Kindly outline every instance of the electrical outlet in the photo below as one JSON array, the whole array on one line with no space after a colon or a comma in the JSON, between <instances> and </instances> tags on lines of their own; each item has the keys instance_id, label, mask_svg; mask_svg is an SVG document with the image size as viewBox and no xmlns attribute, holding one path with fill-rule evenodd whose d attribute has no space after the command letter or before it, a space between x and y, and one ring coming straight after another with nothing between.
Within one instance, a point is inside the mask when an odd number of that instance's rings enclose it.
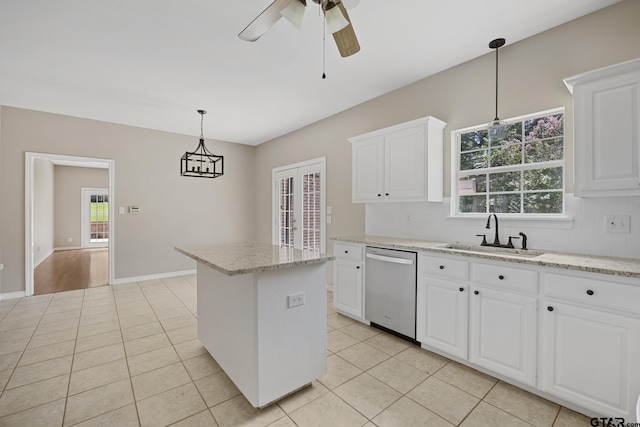
<instances>
[{"instance_id":1,"label":"electrical outlet","mask_svg":"<svg viewBox=\"0 0 640 427\"><path fill-rule=\"evenodd\" d=\"M304 292L300 292L302 293L293 294L288 296L288 308L290 308L298 306L303 305L305 301L305 296Z\"/></svg>"},{"instance_id":2,"label":"electrical outlet","mask_svg":"<svg viewBox=\"0 0 640 427\"><path fill-rule=\"evenodd\" d=\"M326 222L327 224L331 224L332 220L332 216L330 215L326 215Z\"/></svg>"},{"instance_id":3,"label":"electrical outlet","mask_svg":"<svg viewBox=\"0 0 640 427\"><path fill-rule=\"evenodd\" d=\"M0 270L3 270L4 266L3 264L0 264Z\"/></svg>"},{"instance_id":4,"label":"electrical outlet","mask_svg":"<svg viewBox=\"0 0 640 427\"><path fill-rule=\"evenodd\" d=\"M72 242L73 241L72 237L68 237L68 242Z\"/></svg>"},{"instance_id":5,"label":"electrical outlet","mask_svg":"<svg viewBox=\"0 0 640 427\"><path fill-rule=\"evenodd\" d=\"M605 215L605 233L630 233L630 216L626 215Z\"/></svg>"}]
</instances>

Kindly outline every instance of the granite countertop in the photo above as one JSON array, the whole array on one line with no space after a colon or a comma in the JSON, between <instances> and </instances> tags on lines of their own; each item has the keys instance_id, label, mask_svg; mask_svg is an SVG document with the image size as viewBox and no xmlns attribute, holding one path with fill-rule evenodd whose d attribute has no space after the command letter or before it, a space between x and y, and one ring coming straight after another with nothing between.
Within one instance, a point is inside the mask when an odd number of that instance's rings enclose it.
<instances>
[{"instance_id":1,"label":"granite countertop","mask_svg":"<svg viewBox=\"0 0 640 427\"><path fill-rule=\"evenodd\" d=\"M371 246L379 246L414 251L424 251L452 255L461 255L494 260L567 269L634 278L640 278L640 260L553 252L532 250L528 251L480 247L476 245L459 245L446 242L426 241L376 236L349 236L345 237L334 237L330 240L363 244Z\"/></svg>"},{"instance_id":2,"label":"granite countertop","mask_svg":"<svg viewBox=\"0 0 640 427\"><path fill-rule=\"evenodd\" d=\"M291 268L296 266L328 262L335 259L335 257L317 252L284 247L260 242L235 242L233 243L223 243L176 247L175 250L189 257L229 276L272 270Z\"/></svg>"}]
</instances>

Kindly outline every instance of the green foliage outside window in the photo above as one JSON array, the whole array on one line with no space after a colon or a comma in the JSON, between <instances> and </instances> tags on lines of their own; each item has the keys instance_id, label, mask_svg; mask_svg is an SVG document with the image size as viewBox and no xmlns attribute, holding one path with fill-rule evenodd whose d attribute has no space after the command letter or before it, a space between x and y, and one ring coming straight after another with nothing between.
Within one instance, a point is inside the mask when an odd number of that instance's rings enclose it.
<instances>
[{"instance_id":1,"label":"green foliage outside window","mask_svg":"<svg viewBox=\"0 0 640 427\"><path fill-rule=\"evenodd\" d=\"M487 129L483 128L459 134L458 205L458 213L563 214L564 118L563 112L550 115L539 116L507 124L504 138L497 140L490 140Z\"/></svg>"}]
</instances>

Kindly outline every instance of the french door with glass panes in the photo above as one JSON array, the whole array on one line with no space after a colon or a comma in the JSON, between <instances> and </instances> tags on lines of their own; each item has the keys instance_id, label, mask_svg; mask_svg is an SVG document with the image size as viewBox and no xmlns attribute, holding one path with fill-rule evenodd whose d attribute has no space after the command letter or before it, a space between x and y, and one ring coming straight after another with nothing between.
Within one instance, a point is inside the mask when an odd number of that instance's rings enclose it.
<instances>
[{"instance_id":1,"label":"french door with glass panes","mask_svg":"<svg viewBox=\"0 0 640 427\"><path fill-rule=\"evenodd\" d=\"M301 249L325 252L325 176L325 159L321 159L280 168L274 169L273 174L274 195L273 206L274 219L273 234L273 244Z\"/></svg>"},{"instance_id":2,"label":"french door with glass panes","mask_svg":"<svg viewBox=\"0 0 640 427\"><path fill-rule=\"evenodd\" d=\"M109 198L108 189L82 188L82 213L83 217L82 222L82 248L88 248L107 247L109 238Z\"/></svg>"}]
</instances>

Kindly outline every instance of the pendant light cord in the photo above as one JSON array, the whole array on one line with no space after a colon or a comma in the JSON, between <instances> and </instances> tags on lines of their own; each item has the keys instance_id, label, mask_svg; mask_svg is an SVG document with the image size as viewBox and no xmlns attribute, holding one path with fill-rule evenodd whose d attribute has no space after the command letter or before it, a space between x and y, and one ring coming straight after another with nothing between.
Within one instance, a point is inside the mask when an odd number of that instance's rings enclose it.
<instances>
[{"instance_id":1,"label":"pendant light cord","mask_svg":"<svg viewBox=\"0 0 640 427\"><path fill-rule=\"evenodd\" d=\"M499 47L496 47L496 80L495 84L496 92L496 100L495 117L495 121L499 120L498 115L498 53Z\"/></svg>"}]
</instances>

